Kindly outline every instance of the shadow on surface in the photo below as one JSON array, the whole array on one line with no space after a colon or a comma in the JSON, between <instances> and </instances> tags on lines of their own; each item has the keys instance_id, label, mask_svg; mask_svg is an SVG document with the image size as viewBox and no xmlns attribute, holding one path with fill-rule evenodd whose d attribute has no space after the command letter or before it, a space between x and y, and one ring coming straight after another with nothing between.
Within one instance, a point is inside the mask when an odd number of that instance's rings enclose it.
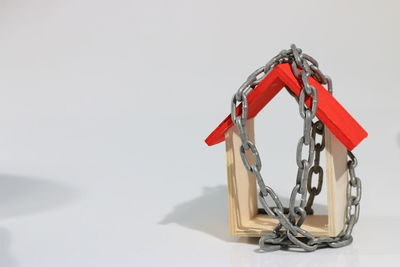
<instances>
[{"instance_id":1,"label":"shadow on surface","mask_svg":"<svg viewBox=\"0 0 400 267\"><path fill-rule=\"evenodd\" d=\"M34 178L23 177L3 174L4 175L0 175L0 219L10 218L30 214L42 212L60 207L68 203L77 197L77 192L71 187L66 185L51 181ZM18 265L17 261L12 257L9 249L12 241L12 236L10 232L4 228L0 228L0 266L9 267L17 267Z\"/></svg>"},{"instance_id":2,"label":"shadow on surface","mask_svg":"<svg viewBox=\"0 0 400 267\"><path fill-rule=\"evenodd\" d=\"M397 137L397 141L396 139L397 143L397 144L400 148L400 133L398 133Z\"/></svg>"},{"instance_id":3,"label":"shadow on surface","mask_svg":"<svg viewBox=\"0 0 400 267\"><path fill-rule=\"evenodd\" d=\"M34 178L9 175L0 175L0 219L19 216L29 214L36 213L59 207L73 200L77 196L77 192L71 187L66 185L51 181Z\"/></svg>"},{"instance_id":4,"label":"shadow on surface","mask_svg":"<svg viewBox=\"0 0 400 267\"><path fill-rule=\"evenodd\" d=\"M3 228L0 228L0 266L9 267L16 267L18 266L16 262L11 255L9 249L11 241L11 235L9 231Z\"/></svg>"},{"instance_id":5,"label":"shadow on surface","mask_svg":"<svg viewBox=\"0 0 400 267\"><path fill-rule=\"evenodd\" d=\"M183 203L177 205L160 223L161 224L177 223L177 224L187 228L203 232L225 241L234 241L238 239L228 235L227 193L227 187L222 185L214 187L207 187L203 188L202 195Z\"/></svg>"},{"instance_id":6,"label":"shadow on surface","mask_svg":"<svg viewBox=\"0 0 400 267\"><path fill-rule=\"evenodd\" d=\"M229 229L227 199L228 201L227 191L227 187L223 185L212 187L204 187L201 195L191 200L177 205L159 224L164 224L175 223L184 227L209 234L219 239L230 242L258 243L258 238L245 238L233 237L229 235ZM315 204L314 209L316 214L327 214L327 206ZM288 203L288 198L280 197L283 203Z\"/></svg>"}]
</instances>

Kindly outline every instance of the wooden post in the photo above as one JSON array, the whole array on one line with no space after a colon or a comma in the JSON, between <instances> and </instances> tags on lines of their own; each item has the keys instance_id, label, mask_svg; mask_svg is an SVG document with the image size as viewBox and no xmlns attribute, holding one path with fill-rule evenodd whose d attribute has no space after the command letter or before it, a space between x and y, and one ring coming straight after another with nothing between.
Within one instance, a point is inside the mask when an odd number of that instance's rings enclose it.
<instances>
[{"instance_id":1,"label":"wooden post","mask_svg":"<svg viewBox=\"0 0 400 267\"><path fill-rule=\"evenodd\" d=\"M239 150L241 142L237 127L233 127L226 133L226 151L227 161L228 183L228 195L230 226L230 231L231 235L257 236L259 231L255 229L249 229L249 223L257 214L258 207L257 200L257 190L255 180L255 176L246 170L242 162ZM246 126L248 133L248 137L251 142L254 142L254 120L251 119L246 121Z\"/></svg>"},{"instance_id":2,"label":"wooden post","mask_svg":"<svg viewBox=\"0 0 400 267\"><path fill-rule=\"evenodd\" d=\"M328 189L328 194L329 236L335 236L342 230L344 225L347 202L348 167L347 166L347 150L341 142L327 129L325 129L326 155L326 177Z\"/></svg>"}]
</instances>

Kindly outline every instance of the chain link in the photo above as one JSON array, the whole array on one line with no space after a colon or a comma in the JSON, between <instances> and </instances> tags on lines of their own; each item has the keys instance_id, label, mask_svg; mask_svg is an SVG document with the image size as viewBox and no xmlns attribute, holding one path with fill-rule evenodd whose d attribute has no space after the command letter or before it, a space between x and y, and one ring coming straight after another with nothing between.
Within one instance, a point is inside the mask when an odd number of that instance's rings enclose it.
<instances>
[{"instance_id":1,"label":"chain link","mask_svg":"<svg viewBox=\"0 0 400 267\"><path fill-rule=\"evenodd\" d=\"M308 174L307 185L307 189L309 196L305 209L307 214L310 215L314 214L312 207L316 196L319 195L322 189L323 181L323 176L324 174L323 169L320 165L320 153L324 150L325 146L324 125L319 119L317 122L313 124L312 133L312 139L316 140L317 135L323 136L320 143L315 143L315 152L314 165L310 169ZM313 174L318 175L318 182L316 187L312 187Z\"/></svg>"},{"instance_id":2,"label":"chain link","mask_svg":"<svg viewBox=\"0 0 400 267\"><path fill-rule=\"evenodd\" d=\"M260 203L268 215L279 220L272 233L262 236L259 241L261 250L274 250L282 248L300 248L306 251L313 251L320 247L341 247L352 243L351 231L358 220L360 210L359 206L361 195L361 180L354 174L357 161L353 154L349 151L349 159L348 163L349 173L349 178L347 190L347 202L345 226L337 237L315 237L310 233L301 228L307 214L313 214L312 207L314 199L322 190L323 170L319 164L321 151L325 148L324 126L321 120L313 121L317 114L318 100L318 94L316 88L309 83L309 78L312 77L322 84L327 85L328 91L332 94L332 81L329 76L324 75L319 68L318 62L293 44L290 49L281 51L278 55L271 59L266 65L255 70L239 88L233 97L231 104L231 116L232 120L239 130L241 140L240 153L245 168L251 173L255 174L258 186L260 190L259 195ZM289 63L293 73L302 86L298 99L299 107L299 113L304 122L303 133L299 140L296 151L296 161L298 168L295 185L290 196L289 211L287 215L279 198L272 188L266 185L261 174L262 165L260 156L255 144L248 139L247 127L245 127L248 116L248 105L247 96L274 67L283 63ZM312 174L318 175L318 183L316 187L312 187ZM323 136L320 142L316 143L316 134ZM266 202L269 196L275 206L271 206ZM305 106L305 101L310 99L310 107ZM307 147L307 156L303 157L305 147ZM307 201L307 192L311 194ZM352 194L355 188L355 195Z\"/></svg>"}]
</instances>

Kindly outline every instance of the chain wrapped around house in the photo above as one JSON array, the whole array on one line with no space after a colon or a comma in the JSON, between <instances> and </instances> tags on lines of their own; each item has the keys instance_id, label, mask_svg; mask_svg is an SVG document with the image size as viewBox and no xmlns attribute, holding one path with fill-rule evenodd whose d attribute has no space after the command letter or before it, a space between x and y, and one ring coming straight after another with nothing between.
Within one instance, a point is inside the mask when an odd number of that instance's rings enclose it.
<instances>
[{"instance_id":1,"label":"chain wrapped around house","mask_svg":"<svg viewBox=\"0 0 400 267\"><path fill-rule=\"evenodd\" d=\"M225 141L227 159L229 223L230 234L234 236L245 236L260 237L259 241L260 249L266 251L285 249L300 249L311 252L322 247L336 248L345 246L353 242L352 231L359 218L361 193L361 180L356 175L357 160L352 151L368 134L333 96L332 80L320 70L318 62L295 45L291 45L290 49L283 50L266 64L253 72L234 94L231 103L231 112L204 141L210 146ZM282 88L286 88L290 95L296 100L300 117L303 122L303 128L295 150L296 156L297 171L294 175L294 186L289 197L289 207L284 207L279 197L262 176L262 162L254 138L254 118L274 97ZM322 190L323 184L327 186L328 215L315 214L313 208L314 200ZM320 165L321 152L325 153L325 167ZM258 209L258 201L261 205L263 212Z\"/></svg>"}]
</instances>

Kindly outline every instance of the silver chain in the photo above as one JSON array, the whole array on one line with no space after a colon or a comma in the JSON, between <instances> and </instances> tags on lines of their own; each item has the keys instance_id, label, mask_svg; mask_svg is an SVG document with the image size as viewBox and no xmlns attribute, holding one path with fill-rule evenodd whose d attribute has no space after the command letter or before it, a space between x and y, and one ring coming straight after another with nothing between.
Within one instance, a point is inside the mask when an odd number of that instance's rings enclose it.
<instances>
[{"instance_id":1,"label":"silver chain","mask_svg":"<svg viewBox=\"0 0 400 267\"><path fill-rule=\"evenodd\" d=\"M351 232L359 217L359 204L361 196L361 180L355 176L355 169L357 161L353 154L349 151L349 159L348 163L349 177L347 192L347 200L346 217L344 229L335 237L315 237L307 231L301 228L307 214L306 210L310 208L314 198L307 200L307 191L313 191L314 196L321 191L323 171L319 163L320 153L325 145L323 137L321 143L315 144L316 133L323 136L324 126L321 121L312 122L316 115L318 100L318 96L316 88L308 83L308 78L312 77L322 84L327 85L328 91L332 93L332 80L320 71L318 63L315 59L304 53L293 44L290 49L282 51L264 66L259 68L251 74L234 95L231 104L231 118L239 131L241 140L240 153L243 163L248 172L255 174L256 179L259 189L259 197L261 205L268 215L279 220L279 222L271 233L262 236L259 243L262 250L274 250L282 248L300 248L306 251L313 251L320 247L340 247L350 244L352 240ZM261 174L262 165L260 156L254 143L249 140L247 130L245 126L248 115L248 105L247 96L274 67L283 63L289 63L293 73L303 87L298 98L300 116L304 120L303 134L298 142L296 153L296 161L298 168L295 185L290 196L288 215L284 213L284 208L279 198L272 188L266 185ZM317 187L311 188L312 173L320 175ZM267 202L268 195L276 206L271 207ZM310 109L304 104L307 98L311 99ZM252 159L249 158L247 152L251 153ZM308 153L302 153L306 147ZM352 195L353 187L356 194Z\"/></svg>"},{"instance_id":2,"label":"silver chain","mask_svg":"<svg viewBox=\"0 0 400 267\"><path fill-rule=\"evenodd\" d=\"M313 123L312 133L312 137L315 142L315 152L314 165L310 169L308 174L307 183L307 190L309 194L308 200L305 209L308 216L314 214L312 207L316 196L322 191L323 179L324 174L323 169L320 165L320 153L324 150L325 146L324 125L319 119L317 122ZM313 175L318 175L318 181L317 186L312 187ZM320 143L317 143L316 138L317 135L320 135L322 139Z\"/></svg>"}]
</instances>

